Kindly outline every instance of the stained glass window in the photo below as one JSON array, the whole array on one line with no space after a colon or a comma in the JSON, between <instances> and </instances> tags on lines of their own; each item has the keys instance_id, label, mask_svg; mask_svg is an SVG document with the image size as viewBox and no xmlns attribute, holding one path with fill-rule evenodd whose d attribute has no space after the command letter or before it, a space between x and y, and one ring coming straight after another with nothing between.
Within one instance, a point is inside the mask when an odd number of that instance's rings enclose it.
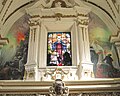
<instances>
[{"instance_id":1,"label":"stained glass window","mask_svg":"<svg viewBox=\"0 0 120 96\"><path fill-rule=\"evenodd\" d=\"M71 51L72 53L71 48L71 36L70 32L50 32L48 33L47 48L47 66L71 66L72 64L72 60L71 58L72 56Z\"/></svg>"}]
</instances>

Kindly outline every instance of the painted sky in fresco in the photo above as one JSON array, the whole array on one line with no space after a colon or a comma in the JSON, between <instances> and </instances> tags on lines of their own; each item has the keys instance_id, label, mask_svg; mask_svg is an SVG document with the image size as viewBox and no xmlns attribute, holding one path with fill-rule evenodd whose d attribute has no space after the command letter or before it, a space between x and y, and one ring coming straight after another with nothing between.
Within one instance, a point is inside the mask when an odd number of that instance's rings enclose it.
<instances>
[{"instance_id":1,"label":"painted sky in fresco","mask_svg":"<svg viewBox=\"0 0 120 96\"><path fill-rule=\"evenodd\" d=\"M89 28L89 34L90 46L93 47L92 54L91 59L93 62L93 68L94 76L97 78L119 78L120 76L119 71L120 67L118 62L118 58L116 54L115 47L114 45L110 43L109 39L112 33L101 19L93 13L90 13L89 15L90 19ZM107 63L108 59L105 59L106 56L108 56L108 54L112 54L111 58L112 58L113 61L111 63ZM110 61L110 58L109 59Z\"/></svg>"},{"instance_id":2,"label":"painted sky in fresco","mask_svg":"<svg viewBox=\"0 0 120 96\"><path fill-rule=\"evenodd\" d=\"M93 13L90 13L89 18L90 18L89 29L89 35L90 45L92 45L92 43L97 42L98 46L99 45L105 50L109 52L110 52L111 46L110 41L109 43L109 38L112 32L110 32L110 30L108 28L100 18Z\"/></svg>"},{"instance_id":3,"label":"painted sky in fresco","mask_svg":"<svg viewBox=\"0 0 120 96\"><path fill-rule=\"evenodd\" d=\"M24 34L29 31L28 18L30 17L27 15L25 15L22 17L16 22L14 24L10 30L6 37L9 39L9 44L5 46L1 49L0 61L1 65L5 65L4 64L6 61L10 61L14 56L16 53L17 47L21 46L20 45L20 41L25 39L25 38Z\"/></svg>"}]
</instances>

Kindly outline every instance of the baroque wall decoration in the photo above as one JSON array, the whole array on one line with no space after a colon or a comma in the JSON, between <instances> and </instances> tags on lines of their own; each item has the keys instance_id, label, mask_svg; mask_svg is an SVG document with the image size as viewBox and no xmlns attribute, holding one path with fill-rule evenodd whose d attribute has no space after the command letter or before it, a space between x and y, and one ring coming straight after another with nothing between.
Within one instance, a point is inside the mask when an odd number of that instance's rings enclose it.
<instances>
[{"instance_id":1,"label":"baroque wall decoration","mask_svg":"<svg viewBox=\"0 0 120 96\"><path fill-rule=\"evenodd\" d=\"M110 32L108 28L98 16L91 12L89 15L89 38L91 50L90 49L91 55L91 59L92 63L94 63L93 67L93 71L96 78L119 78L120 76L119 71L120 67L116 53L114 44L110 43L109 38L111 36L112 32ZM6 37L9 39L9 44L0 49L0 79L3 80L23 79L24 73L24 69L25 71L24 65L26 64L27 60L28 43L29 33L29 26L28 22L29 20L29 16L25 14L23 17L22 17L14 24L9 32ZM113 63L112 66L109 64L107 64L105 58L108 54L112 54ZM87 22L88 24L88 21Z\"/></svg>"}]
</instances>

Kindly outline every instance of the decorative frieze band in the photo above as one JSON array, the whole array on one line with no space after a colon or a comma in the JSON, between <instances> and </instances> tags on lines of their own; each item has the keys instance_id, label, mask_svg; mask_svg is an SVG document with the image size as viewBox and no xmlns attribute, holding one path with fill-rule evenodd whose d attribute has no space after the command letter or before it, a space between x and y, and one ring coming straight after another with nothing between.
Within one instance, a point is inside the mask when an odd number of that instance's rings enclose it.
<instances>
[{"instance_id":1,"label":"decorative frieze band","mask_svg":"<svg viewBox=\"0 0 120 96\"><path fill-rule=\"evenodd\" d=\"M72 93L68 95L70 96L120 96L120 92L99 92L97 93L92 92L88 93ZM0 94L0 96L51 96L48 94L39 94L41 93L37 94L29 94L31 93L25 94L14 94L10 93L12 94ZM65 94L65 96L66 96L66 95Z\"/></svg>"}]
</instances>

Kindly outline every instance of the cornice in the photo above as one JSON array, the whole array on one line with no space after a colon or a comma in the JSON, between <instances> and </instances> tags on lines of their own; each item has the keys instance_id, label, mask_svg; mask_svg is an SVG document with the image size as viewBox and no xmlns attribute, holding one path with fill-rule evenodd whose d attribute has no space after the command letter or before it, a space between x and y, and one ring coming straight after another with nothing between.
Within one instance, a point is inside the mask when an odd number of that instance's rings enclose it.
<instances>
[{"instance_id":1,"label":"cornice","mask_svg":"<svg viewBox=\"0 0 120 96\"><path fill-rule=\"evenodd\" d=\"M80 81L64 81L66 86L69 88L71 94L72 93L81 93L79 92L83 93L90 92L96 93L94 92L120 92L120 79L94 79L96 80ZM22 93L20 94L30 93L34 94L35 93L42 93L47 94L49 93L49 89L52 85L54 81L27 81L0 81L0 93L7 93L5 94L10 93L18 94Z\"/></svg>"},{"instance_id":2,"label":"cornice","mask_svg":"<svg viewBox=\"0 0 120 96\"><path fill-rule=\"evenodd\" d=\"M120 41L120 31L118 31L116 35L111 35L109 39L111 43L112 42L114 42L112 43Z\"/></svg>"}]
</instances>

